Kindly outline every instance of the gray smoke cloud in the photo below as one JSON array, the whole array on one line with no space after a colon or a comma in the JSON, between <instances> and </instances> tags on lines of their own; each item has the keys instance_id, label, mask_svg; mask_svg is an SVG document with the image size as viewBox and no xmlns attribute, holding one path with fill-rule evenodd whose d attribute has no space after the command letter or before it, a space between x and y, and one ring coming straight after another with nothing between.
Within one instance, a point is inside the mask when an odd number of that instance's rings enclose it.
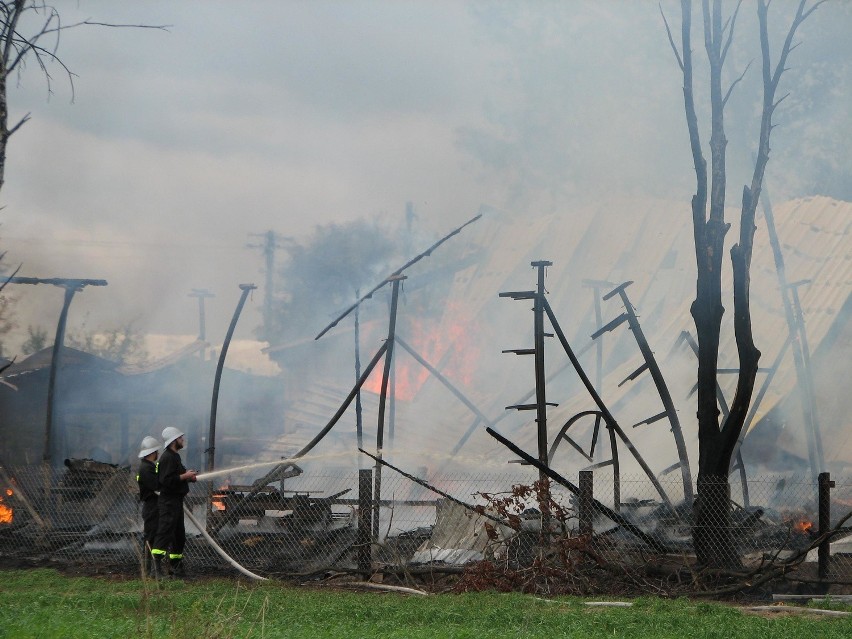
<instances>
[{"instance_id":1,"label":"gray smoke cloud","mask_svg":"<svg viewBox=\"0 0 852 639\"><path fill-rule=\"evenodd\" d=\"M85 0L60 9L67 24L89 17L109 23L170 25L168 31L87 27L64 32L59 46L63 60L76 72L74 97L57 72L51 96L33 63L10 90L11 122L31 111L32 117L10 143L0 235L8 264L21 264L25 276L105 278L110 286L78 294L69 319L71 328L119 327L132 320L144 332L194 334L197 330L196 300L186 297L192 288L208 288L217 294L207 304L208 335L214 344L222 339L243 282L263 283L263 256L245 245L267 229L305 241L318 225L366 220L391 226L403 223L408 201L416 212L411 254L424 247L489 204L499 217L535 221L544 214L598 218L576 255L545 255L555 243L518 246L524 268L495 283L510 289L530 288L529 259L572 260L573 274L632 278L630 263L607 263L606 238L632 210L626 203L654 198L688 204L694 181L683 114L681 79L656 2L264 2L240 7L221 1L121 3ZM774 201L817 193L852 198L852 165L844 148L852 123L848 109L852 67L852 9L848 3L827 3L804 26L780 94L791 93L779 109L768 182ZM507 397L494 395L489 388L525 389L529 384L496 349L523 345L528 313L498 305L495 288L477 337L485 374L465 387L496 410ZM746 181L759 114L758 65L755 61L729 103L730 199L735 204ZM405 298L410 310L439 308L440 286L415 288L415 279L466 254L491 248L486 221L413 272ZM15 290L18 330L6 341L23 340L28 323L54 327L62 292L50 286ZM733 82L757 54L753 6L743 5L726 81ZM590 292L561 281L574 305L565 321L571 337L589 336ZM250 300L236 336L251 337L260 322L262 287ZM324 347L330 366L350 367L351 348ZM795 7L793 2L774 2L774 34ZM299 334L311 336L330 319L331 305ZM381 322L387 301L378 295L365 317ZM675 31L679 20L678 2L661 3ZM701 111L703 140L708 139L706 111ZM607 210L603 197L624 204Z\"/></svg>"},{"instance_id":2,"label":"gray smoke cloud","mask_svg":"<svg viewBox=\"0 0 852 639\"><path fill-rule=\"evenodd\" d=\"M560 210L605 192L687 198L692 180L681 106L680 79L656 3L542 3L444 2L258 3L237 12L226 2L125 4L88 0L61 8L66 25L88 17L112 23L170 25L169 31L83 27L62 33L59 52L76 74L74 96L56 68L50 97L43 78L32 63L10 89L11 121L30 111L33 119L15 135L10 146L2 230L10 262L21 262L27 275L106 278L111 287L74 302L113 326L143 316L152 331L194 333L194 305L184 296L193 287L216 289L210 315L211 333L222 335L240 282L261 281L262 256L243 247L250 234L272 229L285 235L304 236L317 224L387 214L401 219L407 200L415 204L423 231L434 235L471 215L484 202L521 216ZM852 18L846 3L824 5L805 26L785 84L793 93L780 111L771 174L779 199L821 190L840 198L849 191L848 153L833 153L848 128L849 45L843 36ZM751 150L736 133L755 130L757 68L753 67L730 103L732 194L737 198ZM755 58L756 39L747 35L731 52L730 82ZM19 304L19 324L50 313L30 290ZM738 32L754 33L753 9L742 8ZM247 336L260 320L252 304L240 333ZM673 25L679 20L676 2L662 5ZM777 3L778 22L789 14L794 3Z\"/></svg>"}]
</instances>

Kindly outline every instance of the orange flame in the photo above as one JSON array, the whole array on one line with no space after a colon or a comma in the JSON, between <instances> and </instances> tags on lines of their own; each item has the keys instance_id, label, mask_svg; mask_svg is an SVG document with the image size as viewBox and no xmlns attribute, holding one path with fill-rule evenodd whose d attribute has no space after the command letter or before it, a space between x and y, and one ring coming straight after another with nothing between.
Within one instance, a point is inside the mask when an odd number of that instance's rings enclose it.
<instances>
[{"instance_id":1,"label":"orange flame","mask_svg":"<svg viewBox=\"0 0 852 639\"><path fill-rule=\"evenodd\" d=\"M811 534L814 524L810 521L802 519L794 523L793 527L793 531L799 534Z\"/></svg>"},{"instance_id":2,"label":"orange flame","mask_svg":"<svg viewBox=\"0 0 852 639\"><path fill-rule=\"evenodd\" d=\"M416 353L454 384L465 386L471 382L476 363L474 324L466 320L461 311L448 304L443 313L443 318L417 317L409 318L404 337ZM394 356L395 363L394 382L388 389L388 396L407 401L413 400L430 375L430 371L397 346ZM381 367L376 367L363 388L378 395L381 391L382 373Z\"/></svg>"},{"instance_id":3,"label":"orange flame","mask_svg":"<svg viewBox=\"0 0 852 639\"><path fill-rule=\"evenodd\" d=\"M223 496L214 492L213 497L211 504L214 510L221 511L225 511L226 509ZM227 483L220 486L218 490L229 490L229 484Z\"/></svg>"},{"instance_id":4,"label":"orange flame","mask_svg":"<svg viewBox=\"0 0 852 639\"><path fill-rule=\"evenodd\" d=\"M0 497L0 524L9 524L13 523L14 516L14 512L13 508L3 503L4 499L1 495ZM8 496L12 496L14 492L10 489L6 489L5 494Z\"/></svg>"}]
</instances>

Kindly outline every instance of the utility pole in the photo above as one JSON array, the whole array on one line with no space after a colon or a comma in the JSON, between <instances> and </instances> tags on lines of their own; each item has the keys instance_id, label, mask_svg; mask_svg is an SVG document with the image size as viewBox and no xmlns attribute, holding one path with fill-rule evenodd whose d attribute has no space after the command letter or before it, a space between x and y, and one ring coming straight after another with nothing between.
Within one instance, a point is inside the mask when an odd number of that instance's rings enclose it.
<instances>
[{"instance_id":1,"label":"utility pole","mask_svg":"<svg viewBox=\"0 0 852 639\"><path fill-rule=\"evenodd\" d=\"M193 297L198 299L199 317L199 330L198 339L202 341L206 341L205 303L205 299L215 297L215 295L206 289L191 289L191 291L188 295L188 297Z\"/></svg>"},{"instance_id":2,"label":"utility pole","mask_svg":"<svg viewBox=\"0 0 852 639\"><path fill-rule=\"evenodd\" d=\"M261 234L253 233L248 235L252 237L264 238L261 244L247 244L246 248L257 248L262 249L265 263L264 271L265 279L265 285L263 307L263 311L264 333L266 333L271 323L272 311L272 305L274 297L275 251L283 247L278 240L277 234L274 231L270 230Z\"/></svg>"}]
</instances>

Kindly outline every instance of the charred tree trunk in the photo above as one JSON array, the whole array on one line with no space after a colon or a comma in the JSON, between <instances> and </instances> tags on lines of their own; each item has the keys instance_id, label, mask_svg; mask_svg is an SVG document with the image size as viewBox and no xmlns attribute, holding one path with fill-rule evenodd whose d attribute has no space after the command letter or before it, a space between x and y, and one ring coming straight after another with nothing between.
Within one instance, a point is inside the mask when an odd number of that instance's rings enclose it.
<instances>
[{"instance_id":1,"label":"charred tree trunk","mask_svg":"<svg viewBox=\"0 0 852 639\"><path fill-rule=\"evenodd\" d=\"M758 152L750 185L743 187L739 240L730 251L733 276L733 320L739 365L739 373L735 395L728 415L721 424L717 393L717 377L722 315L721 275L725 236L730 226L725 220L726 170L725 104L742 75L723 93L722 70L733 36L739 4L731 17L723 22L721 0L702 0L704 45L709 64L711 129L710 146L711 163L709 176L701 144L693 91L693 70L691 44L692 0L681 0L682 17L681 48L676 47L667 22L666 29L684 79L684 105L696 178L696 192L692 199L692 215L697 272L696 297L691 307L698 341L697 406L699 457L696 498L693 511L693 543L699 562L712 566L729 567L739 565L739 559L732 534L729 477L732 455L746 419L754 388L760 354L754 343L749 302L750 271L755 225L755 213L769 156L772 116L777 104L775 95L797 27L822 1L806 9L806 0L800 1L774 70L770 61L766 1L758 1L764 96Z\"/></svg>"}]
</instances>

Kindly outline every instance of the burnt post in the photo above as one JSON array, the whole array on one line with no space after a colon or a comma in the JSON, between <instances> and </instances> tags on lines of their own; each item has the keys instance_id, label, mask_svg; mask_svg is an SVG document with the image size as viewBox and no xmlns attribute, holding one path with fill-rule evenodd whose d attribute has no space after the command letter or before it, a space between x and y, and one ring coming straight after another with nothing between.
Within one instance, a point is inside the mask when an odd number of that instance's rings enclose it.
<instances>
[{"instance_id":1,"label":"burnt post","mask_svg":"<svg viewBox=\"0 0 852 639\"><path fill-rule=\"evenodd\" d=\"M371 529L372 513L372 469L360 469L359 474L358 515L358 525L356 542L358 571L366 578L370 576L371 570L371 561L372 539Z\"/></svg>"},{"instance_id":2,"label":"burnt post","mask_svg":"<svg viewBox=\"0 0 852 639\"><path fill-rule=\"evenodd\" d=\"M818 509L818 533L820 537L824 535L831 530L831 515L830 496L831 488L835 487L835 482L830 479L830 473L823 472L818 475L818 496L819 500ZM818 548L818 575L819 579L825 579L828 575L830 564L830 537L827 536L820 544Z\"/></svg>"},{"instance_id":3,"label":"burnt post","mask_svg":"<svg viewBox=\"0 0 852 639\"><path fill-rule=\"evenodd\" d=\"M519 404L507 407L507 409L526 410L536 410L538 462L545 467L549 464L547 428L547 411L544 337L553 335L544 333L544 318L547 305L545 298L545 268L552 265L552 261L541 260L531 262L531 266L537 269L537 288L532 291L517 291L500 293L499 297L509 297L515 300L533 300L534 325L534 348L525 348L504 350L503 353L513 353L519 355L534 355L535 392L536 400L535 404ZM550 508L549 490L547 488L547 475L539 468L539 481L541 488L539 495L539 502L542 515L541 528L542 534L546 534L549 528L549 518L547 514Z\"/></svg>"},{"instance_id":4,"label":"burnt post","mask_svg":"<svg viewBox=\"0 0 852 639\"><path fill-rule=\"evenodd\" d=\"M399 291L400 283L407 278L403 275L396 275L389 278L392 282L392 292L388 334L385 346L386 350L379 402L378 413L378 424L376 446L378 459L381 459L384 442L384 425L389 381L393 356ZM373 536L377 541L379 538L379 530L381 491L381 464L377 461L375 468L374 487L375 506L372 513L373 521Z\"/></svg>"},{"instance_id":5,"label":"burnt post","mask_svg":"<svg viewBox=\"0 0 852 639\"><path fill-rule=\"evenodd\" d=\"M593 471L589 470L581 470L579 473L579 498L578 502L579 508L578 516L579 520L579 534L592 536L593 530L594 498L593 495Z\"/></svg>"},{"instance_id":6,"label":"burnt post","mask_svg":"<svg viewBox=\"0 0 852 639\"><path fill-rule=\"evenodd\" d=\"M548 465L547 405L546 390L544 331L544 320L545 268L552 265L551 261L533 261L530 265L537 269L537 287L534 299L534 356L536 399L536 412L538 459L543 464ZM550 491L547 487L548 477L540 470L539 475L542 520L541 518L541 532L543 536L548 534L550 527Z\"/></svg>"},{"instance_id":7,"label":"burnt post","mask_svg":"<svg viewBox=\"0 0 852 639\"><path fill-rule=\"evenodd\" d=\"M355 358L355 373L356 385L361 375L360 346L360 307L356 307L354 317L354 336ZM356 415L356 439L358 448L363 448L363 411L361 397L360 386L355 399L356 403L355 411ZM356 289L356 297L360 297L360 289ZM361 460L359 456L359 465Z\"/></svg>"},{"instance_id":8,"label":"burnt post","mask_svg":"<svg viewBox=\"0 0 852 639\"><path fill-rule=\"evenodd\" d=\"M544 291L545 268L553 264L549 261L535 261L530 264L537 269L537 287L534 299L534 329L536 404L537 439L538 445L538 458L543 464L548 465L547 408L545 384L544 337ZM545 475L540 473L540 479L545 480Z\"/></svg>"}]
</instances>

